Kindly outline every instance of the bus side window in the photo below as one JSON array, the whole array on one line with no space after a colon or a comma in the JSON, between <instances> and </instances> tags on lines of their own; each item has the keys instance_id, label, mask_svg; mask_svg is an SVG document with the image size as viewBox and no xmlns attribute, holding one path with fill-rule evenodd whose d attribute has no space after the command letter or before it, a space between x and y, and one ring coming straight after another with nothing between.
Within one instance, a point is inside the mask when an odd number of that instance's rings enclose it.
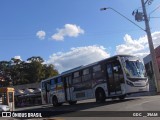
<instances>
[{"instance_id":1,"label":"bus side window","mask_svg":"<svg viewBox=\"0 0 160 120\"><path fill-rule=\"evenodd\" d=\"M68 77L69 81L69 85L73 84L72 83L72 77L70 76Z\"/></svg>"},{"instance_id":2,"label":"bus side window","mask_svg":"<svg viewBox=\"0 0 160 120\"><path fill-rule=\"evenodd\" d=\"M78 72L74 72L73 75L73 84L80 83L81 81L80 71L76 71Z\"/></svg>"},{"instance_id":3,"label":"bus side window","mask_svg":"<svg viewBox=\"0 0 160 120\"><path fill-rule=\"evenodd\" d=\"M97 66L93 66L93 72L96 72L101 71L101 65L95 65Z\"/></svg>"},{"instance_id":4,"label":"bus side window","mask_svg":"<svg viewBox=\"0 0 160 120\"><path fill-rule=\"evenodd\" d=\"M51 79L50 84L52 85L56 84L54 82L54 79Z\"/></svg>"},{"instance_id":5,"label":"bus side window","mask_svg":"<svg viewBox=\"0 0 160 120\"><path fill-rule=\"evenodd\" d=\"M57 84L58 80L56 77L54 80L54 84Z\"/></svg>"},{"instance_id":6,"label":"bus side window","mask_svg":"<svg viewBox=\"0 0 160 120\"><path fill-rule=\"evenodd\" d=\"M58 83L62 82L61 77L59 77L57 83Z\"/></svg>"},{"instance_id":7,"label":"bus side window","mask_svg":"<svg viewBox=\"0 0 160 120\"><path fill-rule=\"evenodd\" d=\"M88 67L86 70L85 68L82 72L82 81L92 80L91 79L90 69Z\"/></svg>"},{"instance_id":8,"label":"bus side window","mask_svg":"<svg viewBox=\"0 0 160 120\"><path fill-rule=\"evenodd\" d=\"M93 77L94 79L98 79L102 77L103 75L101 65L99 64L100 65L93 66Z\"/></svg>"}]
</instances>

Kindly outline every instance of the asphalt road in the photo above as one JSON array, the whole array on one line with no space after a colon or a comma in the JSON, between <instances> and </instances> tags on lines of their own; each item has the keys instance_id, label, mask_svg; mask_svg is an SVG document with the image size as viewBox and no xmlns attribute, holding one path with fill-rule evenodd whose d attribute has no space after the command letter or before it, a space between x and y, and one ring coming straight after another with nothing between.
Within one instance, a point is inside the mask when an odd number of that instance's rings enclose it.
<instances>
[{"instance_id":1,"label":"asphalt road","mask_svg":"<svg viewBox=\"0 0 160 120\"><path fill-rule=\"evenodd\" d=\"M116 100L112 100L110 99L105 101L107 102L103 103L99 103L101 104L96 103L94 99L82 101L79 101L76 105L72 105L64 104L63 105L58 107L54 107L51 105L44 105L31 107L21 108L16 109L17 111L21 111L21 112L25 111L34 112L40 112L45 111L45 113L47 116L47 118L43 118L42 120L68 120L93 120L108 119L117 120L121 119L125 120L129 119L130 120L134 120L138 118L138 120L142 120L143 119L148 120L153 119L151 120L156 120L160 119L160 117L157 117L157 115L160 116L160 95L155 95L157 96L147 96L135 97L125 98L127 99L121 101L117 99ZM147 113L152 113L150 114ZM149 116L146 115L151 115Z\"/></svg>"},{"instance_id":2,"label":"asphalt road","mask_svg":"<svg viewBox=\"0 0 160 120\"><path fill-rule=\"evenodd\" d=\"M21 111L25 110L32 111L160 111L160 95L155 95L157 96L147 96L133 97L127 98L121 101L117 99L113 100L110 99L103 103L96 103L94 99L86 100L82 101L78 101L76 105L70 105L66 103L61 106L57 107L53 107L52 105L44 105L31 107L21 108L16 109L16 111Z\"/></svg>"}]
</instances>

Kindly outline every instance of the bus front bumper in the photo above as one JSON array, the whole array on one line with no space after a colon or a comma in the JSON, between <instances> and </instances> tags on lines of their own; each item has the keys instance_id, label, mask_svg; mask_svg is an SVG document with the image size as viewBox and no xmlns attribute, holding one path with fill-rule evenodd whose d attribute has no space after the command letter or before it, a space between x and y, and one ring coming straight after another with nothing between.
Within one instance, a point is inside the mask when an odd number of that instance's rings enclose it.
<instances>
[{"instance_id":1,"label":"bus front bumper","mask_svg":"<svg viewBox=\"0 0 160 120\"><path fill-rule=\"evenodd\" d=\"M126 88L127 88L126 92L127 94L138 93L145 92L149 92L149 83L148 85L139 87L133 86L131 86L127 85Z\"/></svg>"}]
</instances>

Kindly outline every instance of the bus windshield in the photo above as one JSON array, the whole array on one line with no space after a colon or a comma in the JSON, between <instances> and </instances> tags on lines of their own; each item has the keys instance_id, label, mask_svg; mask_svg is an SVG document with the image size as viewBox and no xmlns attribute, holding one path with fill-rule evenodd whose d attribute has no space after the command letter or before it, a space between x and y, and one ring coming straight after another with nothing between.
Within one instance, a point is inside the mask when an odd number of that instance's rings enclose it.
<instances>
[{"instance_id":1,"label":"bus windshield","mask_svg":"<svg viewBox=\"0 0 160 120\"><path fill-rule=\"evenodd\" d=\"M123 57L123 63L125 72L127 77L130 78L142 78L146 77L144 66L142 62L141 62L139 58L130 56L131 57Z\"/></svg>"}]
</instances>

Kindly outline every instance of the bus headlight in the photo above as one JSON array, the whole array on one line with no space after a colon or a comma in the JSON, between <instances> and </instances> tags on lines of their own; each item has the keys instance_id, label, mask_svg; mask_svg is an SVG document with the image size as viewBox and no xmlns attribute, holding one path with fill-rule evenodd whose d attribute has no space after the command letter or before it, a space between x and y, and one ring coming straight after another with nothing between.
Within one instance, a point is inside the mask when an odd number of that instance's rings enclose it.
<instances>
[{"instance_id":1,"label":"bus headlight","mask_svg":"<svg viewBox=\"0 0 160 120\"><path fill-rule=\"evenodd\" d=\"M128 81L126 81L128 85L133 86L135 85L131 82L129 81Z\"/></svg>"}]
</instances>

